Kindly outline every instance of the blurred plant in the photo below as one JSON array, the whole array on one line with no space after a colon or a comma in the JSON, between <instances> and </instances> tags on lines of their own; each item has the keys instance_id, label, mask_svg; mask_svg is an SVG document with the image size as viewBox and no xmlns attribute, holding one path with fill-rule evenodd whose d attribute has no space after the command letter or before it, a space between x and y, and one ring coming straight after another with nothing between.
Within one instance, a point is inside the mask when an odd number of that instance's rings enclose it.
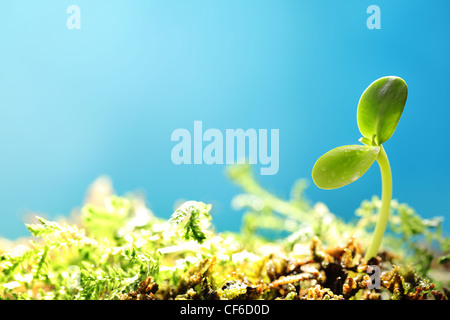
<instances>
[{"instance_id":1,"label":"blurred plant","mask_svg":"<svg viewBox=\"0 0 450 320\"><path fill-rule=\"evenodd\" d=\"M291 190L289 199L285 200L272 194L259 185L254 176L249 164L229 166L226 172L229 178L243 189L246 193L235 196L232 201L233 208L237 210L245 209L242 225L242 234L253 240L256 233L266 233L270 239L283 238L284 244L289 251L296 244L311 240L312 236L317 236L325 245L339 243L353 234L354 227L346 223L329 211L328 207L323 203L319 202L313 205L304 197L304 192L307 187L307 182L304 178L297 180Z\"/></svg>"},{"instance_id":2,"label":"blurred plant","mask_svg":"<svg viewBox=\"0 0 450 320\"><path fill-rule=\"evenodd\" d=\"M88 204L83 207L81 215L83 224L91 236L95 238L100 238L104 237L109 238L113 238L118 236L118 231L126 225L126 221L129 220L131 212L131 204L129 200L125 198L121 198L116 196L106 198L104 206L99 206Z\"/></svg>"},{"instance_id":3,"label":"blurred plant","mask_svg":"<svg viewBox=\"0 0 450 320\"><path fill-rule=\"evenodd\" d=\"M326 153L318 159L313 168L312 173L313 180L318 187L325 189L335 189L349 184L360 178L371 166L376 159L380 168L382 180L382 204L372 240L366 252L365 258L368 260L376 256L388 221L392 196L392 175L387 155L382 145L391 137L395 130L399 121L405 105L408 91L406 83L399 77L390 76L378 79L368 86L362 95L358 104L357 119L359 129L363 136L360 140L365 146L353 145L338 147Z\"/></svg>"}]
</instances>

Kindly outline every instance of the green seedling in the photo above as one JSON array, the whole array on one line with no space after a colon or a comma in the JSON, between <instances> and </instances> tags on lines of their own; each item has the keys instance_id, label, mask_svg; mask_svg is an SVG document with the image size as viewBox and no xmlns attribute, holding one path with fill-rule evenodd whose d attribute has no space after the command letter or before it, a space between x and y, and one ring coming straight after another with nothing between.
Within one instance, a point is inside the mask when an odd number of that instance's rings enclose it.
<instances>
[{"instance_id":1,"label":"green seedling","mask_svg":"<svg viewBox=\"0 0 450 320\"><path fill-rule=\"evenodd\" d=\"M313 168L312 175L315 184L322 189L336 189L352 183L361 177L373 164L376 159L380 167L382 182L382 203L372 240L365 255L366 260L376 256L388 221L392 196L392 175L387 155L382 144L392 136L397 126L406 102L408 89L404 80L396 76L381 77L368 86L360 98L357 111L357 120L358 128L363 136L359 141L364 145L349 145L339 147L327 152L318 159Z\"/></svg>"}]
</instances>

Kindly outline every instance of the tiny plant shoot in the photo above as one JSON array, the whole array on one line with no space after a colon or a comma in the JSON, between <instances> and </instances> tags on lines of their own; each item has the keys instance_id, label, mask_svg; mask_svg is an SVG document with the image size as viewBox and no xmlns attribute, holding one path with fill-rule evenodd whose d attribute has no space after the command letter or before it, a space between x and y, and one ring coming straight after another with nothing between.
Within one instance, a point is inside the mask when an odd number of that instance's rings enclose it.
<instances>
[{"instance_id":1,"label":"tiny plant shoot","mask_svg":"<svg viewBox=\"0 0 450 320\"><path fill-rule=\"evenodd\" d=\"M315 184L322 189L334 189L342 187L359 179L371 166L377 160L380 168L382 181L382 203L372 240L365 255L366 260L376 257L388 220L392 195L392 175L387 155L382 144L392 136L397 126L406 102L408 89L404 80L396 76L381 77L368 86L360 98L357 111L357 125L363 137L358 140L365 145L354 145L342 146L327 152L318 159L313 168L312 175Z\"/></svg>"}]
</instances>

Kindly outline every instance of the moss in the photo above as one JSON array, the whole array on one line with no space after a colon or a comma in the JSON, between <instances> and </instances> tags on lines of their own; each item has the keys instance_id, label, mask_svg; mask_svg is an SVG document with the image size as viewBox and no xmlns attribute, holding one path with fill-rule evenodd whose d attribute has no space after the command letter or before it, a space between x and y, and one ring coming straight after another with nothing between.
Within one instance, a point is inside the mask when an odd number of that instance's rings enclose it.
<instances>
[{"instance_id":1,"label":"moss","mask_svg":"<svg viewBox=\"0 0 450 320\"><path fill-rule=\"evenodd\" d=\"M405 300L448 299L447 278L443 277L437 282L427 274L431 270L447 276L446 263L438 264L439 256L444 252L427 245L420 236L434 239L434 244L444 244L449 242L442 234L432 231L436 226L425 223L417 214L413 214L415 225L420 220L423 228L414 228L414 240L397 228L381 253L366 263L363 256L368 234L373 222L365 212L372 211L378 204L376 199L364 202L358 213L362 219L354 223L345 223L330 212L323 203L312 205L302 196L303 188L295 187L291 199L284 200L271 195L256 183L247 167L243 167L233 175L247 192L238 199L250 215L243 219L251 224L252 233L247 226L240 232L215 232L209 212L211 206L198 202L191 202L175 212L170 220L158 218L133 194L121 197L111 194L87 204L70 222L51 221L41 218L27 226L32 235L30 239L16 242L0 241L5 244L0 250L0 299L86 299L163 300L185 299L192 300L246 300L269 299L298 300L312 299L316 300L383 299ZM262 227L270 229L270 224L255 220L260 210L265 210L262 220L269 216L284 223L273 226L278 229L283 225L287 236L275 238L264 237L258 232ZM381 288L368 289L368 265L377 265L381 272ZM431 263L415 268L419 247L433 254ZM395 209L399 206L394 204L391 224L399 226ZM401 218L406 220L408 215L403 213ZM105 218L108 226L103 229Z\"/></svg>"}]
</instances>

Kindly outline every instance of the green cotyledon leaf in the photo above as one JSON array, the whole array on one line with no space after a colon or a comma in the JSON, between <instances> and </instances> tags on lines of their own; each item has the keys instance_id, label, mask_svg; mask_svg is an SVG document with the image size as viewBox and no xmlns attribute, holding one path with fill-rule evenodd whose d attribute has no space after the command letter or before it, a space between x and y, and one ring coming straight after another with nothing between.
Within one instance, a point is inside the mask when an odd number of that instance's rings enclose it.
<instances>
[{"instance_id":1,"label":"green cotyledon leaf","mask_svg":"<svg viewBox=\"0 0 450 320\"><path fill-rule=\"evenodd\" d=\"M319 158L314 165L312 172L312 177L316 185L323 189L333 189L341 187L351 183L358 179L369 169L376 159L380 150L380 146L347 145L349 146L343 146L330 150Z\"/></svg>"},{"instance_id":2,"label":"green cotyledon leaf","mask_svg":"<svg viewBox=\"0 0 450 320\"><path fill-rule=\"evenodd\" d=\"M369 85L363 93L358 104L357 115L358 128L364 137L370 140L374 140L374 145L380 145L389 139L394 132L400 119L402 113L406 102L408 90L407 85L403 79L395 76L389 76L380 78Z\"/></svg>"}]
</instances>

